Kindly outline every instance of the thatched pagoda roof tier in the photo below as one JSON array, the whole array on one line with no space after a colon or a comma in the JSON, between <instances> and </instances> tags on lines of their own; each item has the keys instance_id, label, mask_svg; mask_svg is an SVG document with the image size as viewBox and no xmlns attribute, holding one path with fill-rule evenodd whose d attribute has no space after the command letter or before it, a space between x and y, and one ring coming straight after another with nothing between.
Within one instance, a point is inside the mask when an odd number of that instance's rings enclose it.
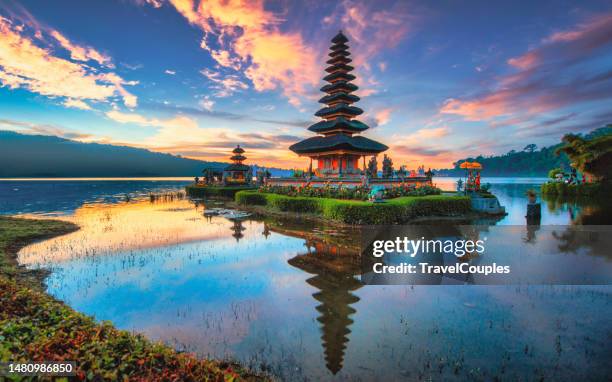
<instances>
[{"instance_id":1,"label":"thatched pagoda roof tier","mask_svg":"<svg viewBox=\"0 0 612 382\"><path fill-rule=\"evenodd\" d=\"M385 145L362 136L350 136L342 134L328 136L317 136L306 139L289 147L289 149L298 154L313 154L325 152L343 151L348 151L369 154L383 152L389 148Z\"/></svg>"},{"instance_id":2,"label":"thatched pagoda roof tier","mask_svg":"<svg viewBox=\"0 0 612 382\"><path fill-rule=\"evenodd\" d=\"M335 72L338 71L342 71L349 72L353 70L355 68L352 66L341 63L333 65L332 65L326 68L325 71L329 73Z\"/></svg>"},{"instance_id":3,"label":"thatched pagoda roof tier","mask_svg":"<svg viewBox=\"0 0 612 382\"><path fill-rule=\"evenodd\" d=\"M224 171L247 171L251 168L247 165L242 164L238 164L234 163L236 164L230 164L230 165L226 167Z\"/></svg>"},{"instance_id":4,"label":"thatched pagoda roof tier","mask_svg":"<svg viewBox=\"0 0 612 382\"><path fill-rule=\"evenodd\" d=\"M334 44L329 48L333 51L346 51L350 48L347 45L343 44Z\"/></svg>"},{"instance_id":5,"label":"thatched pagoda roof tier","mask_svg":"<svg viewBox=\"0 0 612 382\"><path fill-rule=\"evenodd\" d=\"M340 56L348 56L351 54L347 51L345 50L341 50L337 51L333 51L328 54L330 57L334 58Z\"/></svg>"},{"instance_id":6,"label":"thatched pagoda roof tier","mask_svg":"<svg viewBox=\"0 0 612 382\"><path fill-rule=\"evenodd\" d=\"M330 82L341 81L351 81L357 78L353 75L349 73L340 72L336 72L328 75L323 78L323 80Z\"/></svg>"},{"instance_id":7,"label":"thatched pagoda roof tier","mask_svg":"<svg viewBox=\"0 0 612 382\"><path fill-rule=\"evenodd\" d=\"M326 63L330 65L341 64L347 64L353 61L352 60L352 59L346 56L337 56L326 61Z\"/></svg>"},{"instance_id":8,"label":"thatched pagoda roof tier","mask_svg":"<svg viewBox=\"0 0 612 382\"><path fill-rule=\"evenodd\" d=\"M245 152L244 149L241 148L240 145L236 145L238 146L232 150L234 151L231 151L236 154L241 154Z\"/></svg>"},{"instance_id":9,"label":"thatched pagoda roof tier","mask_svg":"<svg viewBox=\"0 0 612 382\"><path fill-rule=\"evenodd\" d=\"M358 88L359 87L351 83L344 81L339 81L332 84L327 84L320 88L321 91L329 94L330 93L342 92L349 93L357 90Z\"/></svg>"},{"instance_id":10,"label":"thatched pagoda roof tier","mask_svg":"<svg viewBox=\"0 0 612 382\"><path fill-rule=\"evenodd\" d=\"M348 94L343 92L338 93L330 94L323 97L318 101L319 103L328 104L339 101L343 103L350 104L357 102L361 99L357 96L352 94Z\"/></svg>"},{"instance_id":11,"label":"thatched pagoda roof tier","mask_svg":"<svg viewBox=\"0 0 612 382\"><path fill-rule=\"evenodd\" d=\"M330 107L326 107L321 109L315 113L315 116L323 117L323 118L331 116L335 114L345 114L349 116L356 116L362 114L363 110L357 107L348 105L348 104L341 103Z\"/></svg>"},{"instance_id":12,"label":"thatched pagoda roof tier","mask_svg":"<svg viewBox=\"0 0 612 382\"><path fill-rule=\"evenodd\" d=\"M307 130L317 133L323 133L333 131L346 131L354 133L358 133L367 130L369 127L364 123L360 121L356 120L350 120L343 117L339 117L329 121L321 121L310 126Z\"/></svg>"},{"instance_id":13,"label":"thatched pagoda roof tier","mask_svg":"<svg viewBox=\"0 0 612 382\"><path fill-rule=\"evenodd\" d=\"M243 161L247 159L245 156L238 154L236 155L235 155L229 158L232 160L235 161Z\"/></svg>"},{"instance_id":14,"label":"thatched pagoda roof tier","mask_svg":"<svg viewBox=\"0 0 612 382\"><path fill-rule=\"evenodd\" d=\"M339 33L335 36L332 38L331 42L335 44L343 44L347 42L348 42L348 38L341 32L343 31L339 31Z\"/></svg>"}]
</instances>

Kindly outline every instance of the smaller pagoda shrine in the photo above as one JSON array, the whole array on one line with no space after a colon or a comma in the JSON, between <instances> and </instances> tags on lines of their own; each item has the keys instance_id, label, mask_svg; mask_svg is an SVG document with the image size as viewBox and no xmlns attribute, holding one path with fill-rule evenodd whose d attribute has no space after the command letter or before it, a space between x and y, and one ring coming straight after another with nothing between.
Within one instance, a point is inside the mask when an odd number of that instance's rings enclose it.
<instances>
[{"instance_id":1,"label":"smaller pagoda shrine","mask_svg":"<svg viewBox=\"0 0 612 382\"><path fill-rule=\"evenodd\" d=\"M251 170L249 166L242 163L247 159L244 155L245 150L238 145L232 151L233 155L229 159L233 162L223 170L223 183L226 185L248 185L251 181L249 174L250 174Z\"/></svg>"}]
</instances>

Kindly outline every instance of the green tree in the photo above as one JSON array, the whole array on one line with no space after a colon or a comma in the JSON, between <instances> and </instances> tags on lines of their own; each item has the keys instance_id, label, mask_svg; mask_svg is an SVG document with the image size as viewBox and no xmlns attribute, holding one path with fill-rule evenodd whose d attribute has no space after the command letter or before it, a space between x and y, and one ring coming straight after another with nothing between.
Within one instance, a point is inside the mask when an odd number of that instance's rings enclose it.
<instances>
[{"instance_id":1,"label":"green tree","mask_svg":"<svg viewBox=\"0 0 612 382\"><path fill-rule=\"evenodd\" d=\"M528 151L526 152L532 153L537 150L537 145L535 144L527 144L523 149L523 151Z\"/></svg>"},{"instance_id":2,"label":"green tree","mask_svg":"<svg viewBox=\"0 0 612 382\"><path fill-rule=\"evenodd\" d=\"M565 135L561 141L565 144L556 150L557 155L563 153L567 155L571 162L571 166L585 174L593 176L597 180L604 182L608 182L612 181L612 132L605 135L600 135L590 139L579 135L571 134Z\"/></svg>"},{"instance_id":3,"label":"green tree","mask_svg":"<svg viewBox=\"0 0 612 382\"><path fill-rule=\"evenodd\" d=\"M376 178L377 176L378 169L377 158L376 156L372 156L368 162L367 171L368 176L371 178Z\"/></svg>"},{"instance_id":4,"label":"green tree","mask_svg":"<svg viewBox=\"0 0 612 382\"><path fill-rule=\"evenodd\" d=\"M556 179L557 174L562 174L563 172L563 170L562 169L557 167L558 168L551 169L548 174L548 177L552 179Z\"/></svg>"},{"instance_id":5,"label":"green tree","mask_svg":"<svg viewBox=\"0 0 612 382\"><path fill-rule=\"evenodd\" d=\"M393 175L393 171L394 171L393 167L393 163L390 157L389 157L385 154L383 159L382 170L383 174L382 175L383 178L391 178Z\"/></svg>"}]
</instances>

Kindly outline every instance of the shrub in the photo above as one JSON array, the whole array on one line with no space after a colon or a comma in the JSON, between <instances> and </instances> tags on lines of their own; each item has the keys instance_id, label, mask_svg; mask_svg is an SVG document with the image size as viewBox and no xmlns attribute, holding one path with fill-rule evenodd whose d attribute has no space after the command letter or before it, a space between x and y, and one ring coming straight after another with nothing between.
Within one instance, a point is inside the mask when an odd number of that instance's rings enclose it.
<instances>
[{"instance_id":1,"label":"shrub","mask_svg":"<svg viewBox=\"0 0 612 382\"><path fill-rule=\"evenodd\" d=\"M249 191L240 191L235 194L235 200L238 204L243 205L267 205L267 199L265 194Z\"/></svg>"},{"instance_id":2,"label":"shrub","mask_svg":"<svg viewBox=\"0 0 612 382\"><path fill-rule=\"evenodd\" d=\"M349 187L342 187L342 183L337 187L326 186L320 187L313 187L308 184L299 187L293 186L288 186L266 185L260 188L260 192L270 193L291 196L313 197L349 200L368 200L371 189L364 186L348 188ZM383 192L383 199L390 199L402 196L414 196L437 195L441 193L441 190L435 187L427 185L416 187L413 185L401 184L390 188L386 188Z\"/></svg>"},{"instance_id":3,"label":"shrub","mask_svg":"<svg viewBox=\"0 0 612 382\"><path fill-rule=\"evenodd\" d=\"M580 197L582 196L589 197L601 195L605 194L607 189L602 183L592 183L570 184L562 182L549 182L542 184L541 191L543 195L562 196L576 196Z\"/></svg>"},{"instance_id":4,"label":"shrub","mask_svg":"<svg viewBox=\"0 0 612 382\"><path fill-rule=\"evenodd\" d=\"M185 189L188 196L193 197L200 198L204 197L217 196L229 198L234 198L236 193L243 190L254 190L254 187L244 186L200 186L188 185Z\"/></svg>"},{"instance_id":5,"label":"shrub","mask_svg":"<svg viewBox=\"0 0 612 382\"><path fill-rule=\"evenodd\" d=\"M416 217L427 216L454 216L471 211L470 197L437 195L414 197L403 197L392 199L384 203L376 203L361 201L326 198L302 197L297 197L259 192L251 191L241 191L236 196L236 200L239 204L246 205L250 204L265 205L284 212L311 213L318 214L323 217L349 224L393 224L406 222Z\"/></svg>"},{"instance_id":6,"label":"shrub","mask_svg":"<svg viewBox=\"0 0 612 382\"><path fill-rule=\"evenodd\" d=\"M274 208L284 212L312 213L316 213L320 211L320 202L318 198L304 197L292 197L283 195L271 194L267 194L268 201L268 205Z\"/></svg>"}]
</instances>

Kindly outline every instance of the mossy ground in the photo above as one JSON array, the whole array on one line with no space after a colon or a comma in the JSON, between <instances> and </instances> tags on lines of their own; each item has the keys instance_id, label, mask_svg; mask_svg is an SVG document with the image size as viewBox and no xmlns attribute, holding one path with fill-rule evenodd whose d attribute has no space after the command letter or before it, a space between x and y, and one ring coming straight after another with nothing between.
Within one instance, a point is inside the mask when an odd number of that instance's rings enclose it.
<instances>
[{"instance_id":1,"label":"mossy ground","mask_svg":"<svg viewBox=\"0 0 612 382\"><path fill-rule=\"evenodd\" d=\"M42 286L44 272L27 270L17 264L16 254L19 249L30 242L74 231L79 228L71 223L53 220L40 220L0 217L0 361L76 361L78 380L179 381L214 381L259 380L264 379L246 371L237 365L218 361L198 359L190 354L178 353L166 345L152 342L142 336L116 329L109 322L97 323L93 318L77 312L44 292Z\"/></svg>"}]
</instances>

